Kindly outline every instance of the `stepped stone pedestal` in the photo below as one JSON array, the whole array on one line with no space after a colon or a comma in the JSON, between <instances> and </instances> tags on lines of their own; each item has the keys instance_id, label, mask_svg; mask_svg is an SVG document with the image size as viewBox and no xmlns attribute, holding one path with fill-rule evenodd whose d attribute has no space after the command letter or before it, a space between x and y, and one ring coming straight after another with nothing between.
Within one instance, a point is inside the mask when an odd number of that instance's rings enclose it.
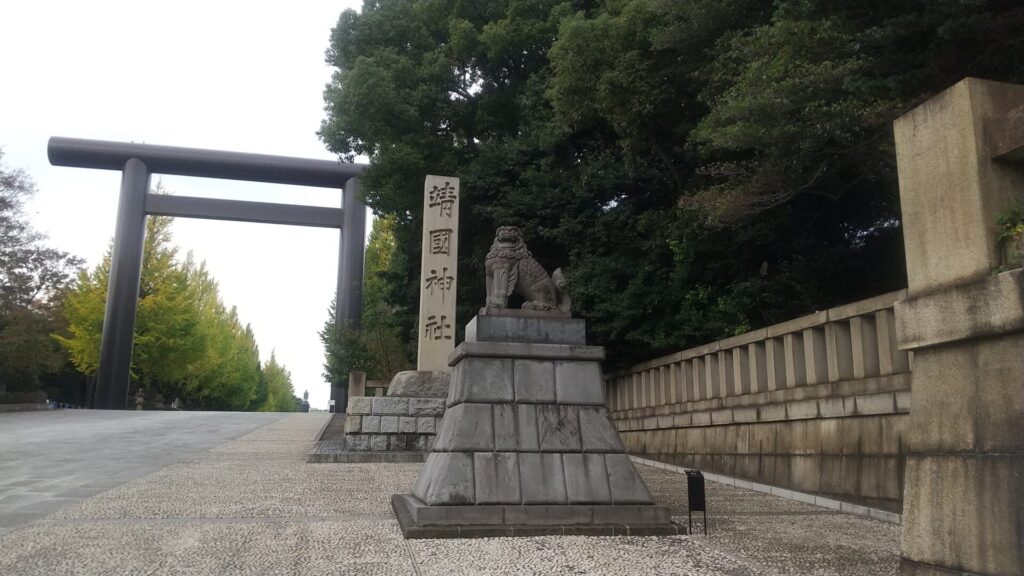
<instances>
[{"instance_id":1,"label":"stepped stone pedestal","mask_svg":"<svg viewBox=\"0 0 1024 576\"><path fill-rule=\"evenodd\" d=\"M445 409L445 397L448 391L449 374L444 372L418 371L405 371L397 374L389 384L388 395L376 397L359 396L350 398L345 423L345 451L359 454L353 455L351 461L422 461L424 455L434 443L438 427ZM404 458L394 454L376 459L374 453L407 453Z\"/></svg>"},{"instance_id":2,"label":"stepped stone pedestal","mask_svg":"<svg viewBox=\"0 0 1024 576\"><path fill-rule=\"evenodd\" d=\"M362 396L363 384L353 377L349 385L358 395L350 396L344 420L343 434L339 434L340 424L330 426L309 456L307 462L352 463L381 462L423 462L427 452L433 444L444 410L450 376L447 372L419 371L405 371L397 374L390 383L387 396Z\"/></svg>"},{"instance_id":3,"label":"stepped stone pedestal","mask_svg":"<svg viewBox=\"0 0 1024 576\"><path fill-rule=\"evenodd\" d=\"M431 450L411 494L393 495L392 504L406 538L529 536L552 534L621 535L666 535L686 532L671 522L668 508L657 506L626 453L607 411L600 361L604 356L603 347L585 346L584 320L538 317L537 312L504 310L496 314L480 314L466 326L466 340L448 356L453 372L446 402L447 408Z\"/></svg>"}]
</instances>

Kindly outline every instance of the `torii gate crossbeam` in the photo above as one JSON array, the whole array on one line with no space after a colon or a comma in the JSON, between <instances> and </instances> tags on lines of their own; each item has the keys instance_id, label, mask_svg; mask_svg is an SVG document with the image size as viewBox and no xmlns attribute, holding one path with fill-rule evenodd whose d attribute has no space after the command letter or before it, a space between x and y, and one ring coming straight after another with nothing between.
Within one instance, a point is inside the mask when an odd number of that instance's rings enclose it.
<instances>
[{"instance_id":1,"label":"torii gate crossbeam","mask_svg":"<svg viewBox=\"0 0 1024 576\"><path fill-rule=\"evenodd\" d=\"M51 137L48 146L48 156L52 165L122 171L122 178L104 319L99 368L91 407L103 409L123 409L127 408L132 347L142 263L146 215L157 215L337 228L341 229L337 291L337 314L339 321L358 323L361 314L363 263L365 240L365 206L358 200L359 177L367 166L362 164L234 152L56 137ZM149 191L150 176L155 173L343 189L343 207L335 208L174 196L153 195Z\"/></svg>"}]
</instances>

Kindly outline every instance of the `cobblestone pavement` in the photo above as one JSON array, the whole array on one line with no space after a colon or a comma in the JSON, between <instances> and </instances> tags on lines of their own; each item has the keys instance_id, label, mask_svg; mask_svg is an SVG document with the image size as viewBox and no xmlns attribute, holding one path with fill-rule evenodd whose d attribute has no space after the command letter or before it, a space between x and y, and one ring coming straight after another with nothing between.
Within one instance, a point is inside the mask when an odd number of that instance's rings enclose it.
<instances>
[{"instance_id":1,"label":"cobblestone pavement","mask_svg":"<svg viewBox=\"0 0 1024 576\"><path fill-rule=\"evenodd\" d=\"M248 434L124 484L0 536L0 575L236 574L289 575L345 574L488 575L520 574L711 575L857 575L896 574L900 527L709 482L710 535L645 538L546 537L463 540L403 540L389 507L390 494L410 491L420 464L305 464L305 456L329 414L299 414L277 421ZM685 523L685 477L671 472L639 467L657 498Z\"/></svg>"}]
</instances>

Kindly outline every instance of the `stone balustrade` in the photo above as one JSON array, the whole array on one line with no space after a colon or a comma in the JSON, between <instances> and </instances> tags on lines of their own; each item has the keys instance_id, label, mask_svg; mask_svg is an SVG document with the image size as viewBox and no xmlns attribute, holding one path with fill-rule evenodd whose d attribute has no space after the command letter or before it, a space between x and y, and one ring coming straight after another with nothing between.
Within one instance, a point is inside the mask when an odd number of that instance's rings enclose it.
<instances>
[{"instance_id":1,"label":"stone balustrade","mask_svg":"<svg viewBox=\"0 0 1024 576\"><path fill-rule=\"evenodd\" d=\"M907 297L902 290L834 308L644 362L605 378L606 392L611 413L629 452L761 482L896 510L901 506L902 435L910 405L912 355L896 348L894 303Z\"/></svg>"},{"instance_id":2,"label":"stone balustrade","mask_svg":"<svg viewBox=\"0 0 1024 576\"><path fill-rule=\"evenodd\" d=\"M637 364L626 372L607 378L609 406L613 412L690 403L784 390L798 387L910 373L910 355L897 349L895 337L894 301L905 298L905 291L898 291L801 317L793 320Z\"/></svg>"}]
</instances>

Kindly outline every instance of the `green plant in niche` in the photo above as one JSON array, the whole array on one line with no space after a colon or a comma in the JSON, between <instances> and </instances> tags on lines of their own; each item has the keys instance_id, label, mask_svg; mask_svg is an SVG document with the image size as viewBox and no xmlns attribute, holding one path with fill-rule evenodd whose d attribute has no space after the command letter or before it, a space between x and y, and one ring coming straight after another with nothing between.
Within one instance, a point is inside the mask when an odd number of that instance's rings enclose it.
<instances>
[{"instance_id":1,"label":"green plant in niche","mask_svg":"<svg viewBox=\"0 0 1024 576\"><path fill-rule=\"evenodd\" d=\"M1002 253L1001 264L1000 268L996 270L997 273L1024 266L1024 210L1020 205L1000 213L997 219L998 239Z\"/></svg>"},{"instance_id":2,"label":"green plant in niche","mask_svg":"<svg viewBox=\"0 0 1024 576\"><path fill-rule=\"evenodd\" d=\"M1024 236L1024 210L1019 205L1017 207L1001 212L997 219L997 224L999 231L998 239L1002 242L1014 240Z\"/></svg>"}]
</instances>

